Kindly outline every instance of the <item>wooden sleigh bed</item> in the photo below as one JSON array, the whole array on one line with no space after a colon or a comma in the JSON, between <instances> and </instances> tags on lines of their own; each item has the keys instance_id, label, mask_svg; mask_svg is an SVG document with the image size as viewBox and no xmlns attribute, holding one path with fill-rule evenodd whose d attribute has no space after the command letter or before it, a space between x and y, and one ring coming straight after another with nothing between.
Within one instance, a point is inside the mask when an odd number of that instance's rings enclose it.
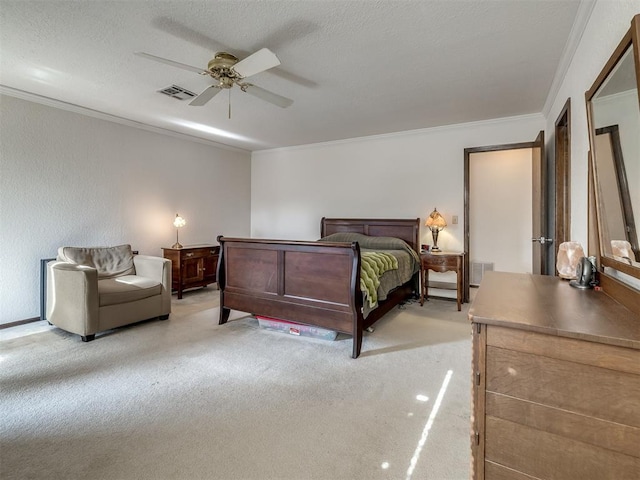
<instances>
[{"instance_id":1,"label":"wooden sleigh bed","mask_svg":"<svg viewBox=\"0 0 640 480\"><path fill-rule=\"evenodd\" d=\"M379 301L377 307L363 314L364 298L360 287L361 267L360 247L358 242L306 241L293 241L219 237L220 256L217 275L220 292L220 310L219 325L226 323L232 310L320 327L352 335L353 339L352 358L357 358L361 352L363 332L395 306L417 293L419 272L413 274L410 280L388 293L386 300ZM419 253L419 219L343 219L323 218L321 222L321 238L340 232L360 233L372 237L396 237L407 243L415 252Z\"/></svg>"}]
</instances>

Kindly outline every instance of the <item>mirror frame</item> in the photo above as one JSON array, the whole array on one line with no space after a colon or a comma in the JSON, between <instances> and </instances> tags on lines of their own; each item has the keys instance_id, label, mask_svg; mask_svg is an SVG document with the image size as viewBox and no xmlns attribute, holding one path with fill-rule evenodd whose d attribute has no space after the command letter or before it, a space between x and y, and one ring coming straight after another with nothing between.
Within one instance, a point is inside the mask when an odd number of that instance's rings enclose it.
<instances>
[{"instance_id":1,"label":"mirror frame","mask_svg":"<svg viewBox=\"0 0 640 480\"><path fill-rule=\"evenodd\" d=\"M636 81L639 94L638 108L640 112L640 13L632 18L631 26L618 45L591 87L585 94L586 102L588 129L590 148L589 168L593 175L593 182L590 186L590 194L595 198L588 208L595 208L594 217L597 233L595 237L597 241L596 249L598 269L602 288L608 294L635 311L640 311L640 303L638 290L610 276L603 270L606 266L636 278L640 280L640 268L625 263L604 255L602 242L601 221L597 186L598 182L596 165L595 134L592 99L631 45L632 48L636 74Z\"/></svg>"}]
</instances>

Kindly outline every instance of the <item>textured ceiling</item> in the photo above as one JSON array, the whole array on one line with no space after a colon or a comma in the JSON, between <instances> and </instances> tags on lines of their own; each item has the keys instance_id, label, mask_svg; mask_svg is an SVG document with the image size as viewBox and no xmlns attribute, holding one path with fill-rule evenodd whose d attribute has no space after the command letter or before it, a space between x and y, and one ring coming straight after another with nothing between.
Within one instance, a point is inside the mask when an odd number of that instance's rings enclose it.
<instances>
[{"instance_id":1,"label":"textured ceiling","mask_svg":"<svg viewBox=\"0 0 640 480\"><path fill-rule=\"evenodd\" d=\"M0 82L6 94L27 92L150 125L250 150L298 145L540 112L543 108L580 5L580 0L397 0L177 1L0 1ZM139 50L204 69L216 51L227 51L242 58L264 47L271 49L280 59L282 65L251 77L252 83L295 100L292 106L284 110L240 91L236 86L231 92L232 119L228 119L228 95L223 92L201 108L163 95L156 90L175 84L198 93L212 83L212 79L133 55Z\"/></svg>"}]
</instances>

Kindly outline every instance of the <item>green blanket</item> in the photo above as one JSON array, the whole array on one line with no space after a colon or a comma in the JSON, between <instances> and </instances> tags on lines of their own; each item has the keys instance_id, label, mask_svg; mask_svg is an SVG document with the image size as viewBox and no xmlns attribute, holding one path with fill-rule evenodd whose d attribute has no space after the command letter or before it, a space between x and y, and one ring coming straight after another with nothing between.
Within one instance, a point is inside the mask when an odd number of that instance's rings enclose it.
<instances>
[{"instance_id":1,"label":"green blanket","mask_svg":"<svg viewBox=\"0 0 640 480\"><path fill-rule=\"evenodd\" d=\"M371 308L375 307L378 300L377 289L380 284L379 278L388 270L393 270L398 268L398 261L393 255L382 252L361 252L361 277L360 282L361 290L365 293L365 297L368 301Z\"/></svg>"}]
</instances>

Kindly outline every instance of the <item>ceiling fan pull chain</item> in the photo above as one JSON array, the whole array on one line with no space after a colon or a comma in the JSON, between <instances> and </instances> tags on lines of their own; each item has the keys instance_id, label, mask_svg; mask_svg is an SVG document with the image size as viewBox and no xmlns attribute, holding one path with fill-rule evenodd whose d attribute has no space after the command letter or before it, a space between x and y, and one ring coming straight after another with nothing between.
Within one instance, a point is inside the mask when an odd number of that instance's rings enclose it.
<instances>
[{"instance_id":1,"label":"ceiling fan pull chain","mask_svg":"<svg viewBox=\"0 0 640 480\"><path fill-rule=\"evenodd\" d=\"M231 89L228 89L229 93L228 110L228 118L231 119Z\"/></svg>"}]
</instances>

